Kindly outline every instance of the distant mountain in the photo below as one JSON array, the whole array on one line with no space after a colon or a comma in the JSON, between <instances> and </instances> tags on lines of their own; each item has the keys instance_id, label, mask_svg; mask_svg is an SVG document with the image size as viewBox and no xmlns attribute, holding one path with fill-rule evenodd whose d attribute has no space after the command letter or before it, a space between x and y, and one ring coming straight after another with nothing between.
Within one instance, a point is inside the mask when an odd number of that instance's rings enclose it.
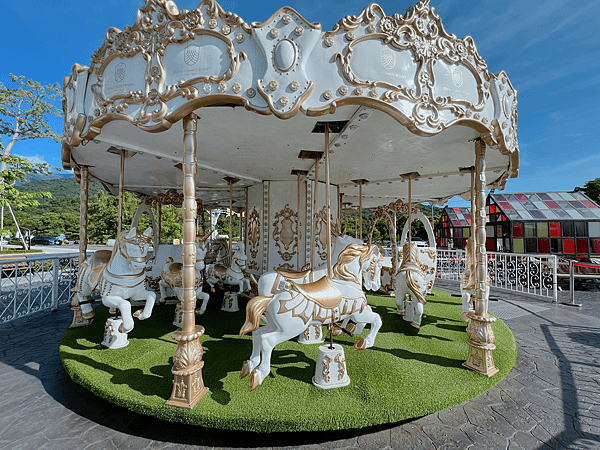
<instances>
[{"instance_id":1,"label":"distant mountain","mask_svg":"<svg viewBox=\"0 0 600 450\"><path fill-rule=\"evenodd\" d=\"M59 172L57 173L52 173L47 175L41 174L35 174L33 173L26 176L27 181L26 182L22 182L19 184L23 184L27 182L34 182L35 181L46 180L63 179L74 178L74 172Z\"/></svg>"},{"instance_id":2,"label":"distant mountain","mask_svg":"<svg viewBox=\"0 0 600 450\"><path fill-rule=\"evenodd\" d=\"M76 181L72 173L67 176L61 176L64 174L52 174L60 176L47 176L35 181L26 182L17 187L24 192L50 192L54 200L69 198L79 198L80 194L80 186ZM93 197L102 188L99 182L93 182L89 184L89 198ZM46 203L50 199L39 199L40 203Z\"/></svg>"}]
</instances>

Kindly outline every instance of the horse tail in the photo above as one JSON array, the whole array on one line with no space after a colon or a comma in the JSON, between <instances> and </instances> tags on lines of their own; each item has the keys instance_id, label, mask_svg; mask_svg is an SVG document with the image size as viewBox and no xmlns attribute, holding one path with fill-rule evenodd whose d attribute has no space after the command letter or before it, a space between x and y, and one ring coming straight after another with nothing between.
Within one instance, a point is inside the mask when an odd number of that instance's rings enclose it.
<instances>
[{"instance_id":1,"label":"horse tail","mask_svg":"<svg viewBox=\"0 0 600 450\"><path fill-rule=\"evenodd\" d=\"M269 303L273 298L272 296L255 296L246 304L246 319L240 330L239 335L240 339L245 334L257 330L260 324L260 319L267 307Z\"/></svg>"},{"instance_id":2,"label":"horse tail","mask_svg":"<svg viewBox=\"0 0 600 450\"><path fill-rule=\"evenodd\" d=\"M426 286L421 287L417 278L419 278L424 284L425 282L423 273L418 271L409 269L405 271L406 275L406 283L409 288L415 295L420 303L426 304L426 297L424 293L426 290Z\"/></svg>"}]
</instances>

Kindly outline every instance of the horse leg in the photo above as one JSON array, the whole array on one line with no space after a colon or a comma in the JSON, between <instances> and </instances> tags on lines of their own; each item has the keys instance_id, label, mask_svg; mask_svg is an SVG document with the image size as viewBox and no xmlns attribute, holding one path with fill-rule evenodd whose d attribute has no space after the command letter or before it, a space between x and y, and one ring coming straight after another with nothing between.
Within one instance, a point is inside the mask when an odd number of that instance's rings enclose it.
<instances>
[{"instance_id":1,"label":"horse leg","mask_svg":"<svg viewBox=\"0 0 600 450\"><path fill-rule=\"evenodd\" d=\"M399 276L396 280L395 295L395 299L397 307L397 314L401 316L405 315L405 299L407 291L406 288L406 284L405 280L401 279Z\"/></svg>"},{"instance_id":2,"label":"horse leg","mask_svg":"<svg viewBox=\"0 0 600 450\"><path fill-rule=\"evenodd\" d=\"M122 328L120 331L124 333L128 333L134 328L134 324L133 319L131 313L131 303L121 297L114 295L107 296L102 296L102 303L106 306L110 308L118 308L121 313L121 317L123 321Z\"/></svg>"},{"instance_id":3,"label":"horse leg","mask_svg":"<svg viewBox=\"0 0 600 450\"><path fill-rule=\"evenodd\" d=\"M264 332L268 330L268 326L263 326L252 332L252 352L250 358L244 362L240 376L240 379L242 379L252 372L260 363L261 347L261 337Z\"/></svg>"},{"instance_id":4,"label":"horse leg","mask_svg":"<svg viewBox=\"0 0 600 450\"><path fill-rule=\"evenodd\" d=\"M409 297L406 302L406 310L405 314L403 318L405 321L412 322L414 318L415 311L415 307L414 303L418 301L412 297L414 296L409 293Z\"/></svg>"},{"instance_id":5,"label":"horse leg","mask_svg":"<svg viewBox=\"0 0 600 450\"><path fill-rule=\"evenodd\" d=\"M413 320L410 325L416 328L420 330L421 321L424 308L423 304L415 299L415 303L414 310L415 312Z\"/></svg>"},{"instance_id":6,"label":"horse leg","mask_svg":"<svg viewBox=\"0 0 600 450\"><path fill-rule=\"evenodd\" d=\"M167 294L167 288L171 287L162 279L159 280L160 298L159 303L163 304L166 302Z\"/></svg>"},{"instance_id":7,"label":"horse leg","mask_svg":"<svg viewBox=\"0 0 600 450\"><path fill-rule=\"evenodd\" d=\"M140 292L135 294L131 298L131 300L146 300L145 305L143 311L138 315L136 314L139 319L142 320L148 319L151 316L156 297L156 294L152 291L148 291L144 290Z\"/></svg>"},{"instance_id":8,"label":"horse leg","mask_svg":"<svg viewBox=\"0 0 600 450\"><path fill-rule=\"evenodd\" d=\"M461 320L465 322L468 322L469 320L466 315L470 310L470 299L471 295L469 290L462 290L461 288L462 294L462 307Z\"/></svg>"},{"instance_id":9,"label":"horse leg","mask_svg":"<svg viewBox=\"0 0 600 450\"><path fill-rule=\"evenodd\" d=\"M203 292L201 286L196 292L196 296L198 300L202 300L202 303L200 308L196 309L196 313L201 315L205 312L209 298L210 298L209 294Z\"/></svg>"},{"instance_id":10,"label":"horse leg","mask_svg":"<svg viewBox=\"0 0 600 450\"><path fill-rule=\"evenodd\" d=\"M257 386L253 385L255 381L260 385L269 374L271 370L271 358L274 347L280 343L292 338L301 333L305 328L303 321L301 329L294 326L290 326L281 331L277 330L263 333L260 337L261 355L261 361L257 369L255 369L252 377L250 380L250 390L254 390Z\"/></svg>"},{"instance_id":11,"label":"horse leg","mask_svg":"<svg viewBox=\"0 0 600 450\"><path fill-rule=\"evenodd\" d=\"M366 305L362 312L358 312L349 316L354 322L359 323L370 323L371 326L369 334L365 337L366 346L361 346L357 343L359 345L358 349L369 348L373 346L377 334L382 324L382 321L380 315L374 312L369 305Z\"/></svg>"}]
</instances>

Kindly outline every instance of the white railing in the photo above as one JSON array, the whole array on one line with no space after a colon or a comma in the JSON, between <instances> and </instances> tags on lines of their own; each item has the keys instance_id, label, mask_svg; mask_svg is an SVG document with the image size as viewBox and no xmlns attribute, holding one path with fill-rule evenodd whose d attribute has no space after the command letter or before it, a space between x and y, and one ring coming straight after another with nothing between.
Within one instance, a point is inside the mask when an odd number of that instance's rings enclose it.
<instances>
[{"instance_id":1,"label":"white railing","mask_svg":"<svg viewBox=\"0 0 600 450\"><path fill-rule=\"evenodd\" d=\"M491 252L487 252L488 264L488 274L490 278L492 287L550 298L555 302L557 301L557 255L539 255ZM437 274L443 279L459 280L466 267L466 254L464 250L451 250L437 249Z\"/></svg>"},{"instance_id":2,"label":"white railing","mask_svg":"<svg viewBox=\"0 0 600 450\"><path fill-rule=\"evenodd\" d=\"M70 303L72 294L71 290L75 285L77 278L79 254L69 254L47 255L29 255L25 258L0 259L0 324L43 310L51 309L56 310L61 305Z\"/></svg>"}]
</instances>

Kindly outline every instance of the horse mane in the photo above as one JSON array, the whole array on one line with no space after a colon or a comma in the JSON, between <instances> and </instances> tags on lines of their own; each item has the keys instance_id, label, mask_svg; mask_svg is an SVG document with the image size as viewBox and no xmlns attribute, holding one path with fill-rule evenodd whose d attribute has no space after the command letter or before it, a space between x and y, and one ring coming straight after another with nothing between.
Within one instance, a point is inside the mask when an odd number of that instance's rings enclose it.
<instances>
[{"instance_id":1,"label":"horse mane","mask_svg":"<svg viewBox=\"0 0 600 450\"><path fill-rule=\"evenodd\" d=\"M360 266L371 257L376 247L375 245L368 246L361 244L354 243L348 245L340 254L338 257L338 261L333 268L333 273L335 277L344 281L350 281L359 284L360 282L356 274L355 274L349 270L348 265L358 257L360 257Z\"/></svg>"},{"instance_id":2,"label":"horse mane","mask_svg":"<svg viewBox=\"0 0 600 450\"><path fill-rule=\"evenodd\" d=\"M418 262L419 260L418 256L418 252L416 244L412 243L407 243L403 246L402 250L403 256L403 261L412 262Z\"/></svg>"}]
</instances>

